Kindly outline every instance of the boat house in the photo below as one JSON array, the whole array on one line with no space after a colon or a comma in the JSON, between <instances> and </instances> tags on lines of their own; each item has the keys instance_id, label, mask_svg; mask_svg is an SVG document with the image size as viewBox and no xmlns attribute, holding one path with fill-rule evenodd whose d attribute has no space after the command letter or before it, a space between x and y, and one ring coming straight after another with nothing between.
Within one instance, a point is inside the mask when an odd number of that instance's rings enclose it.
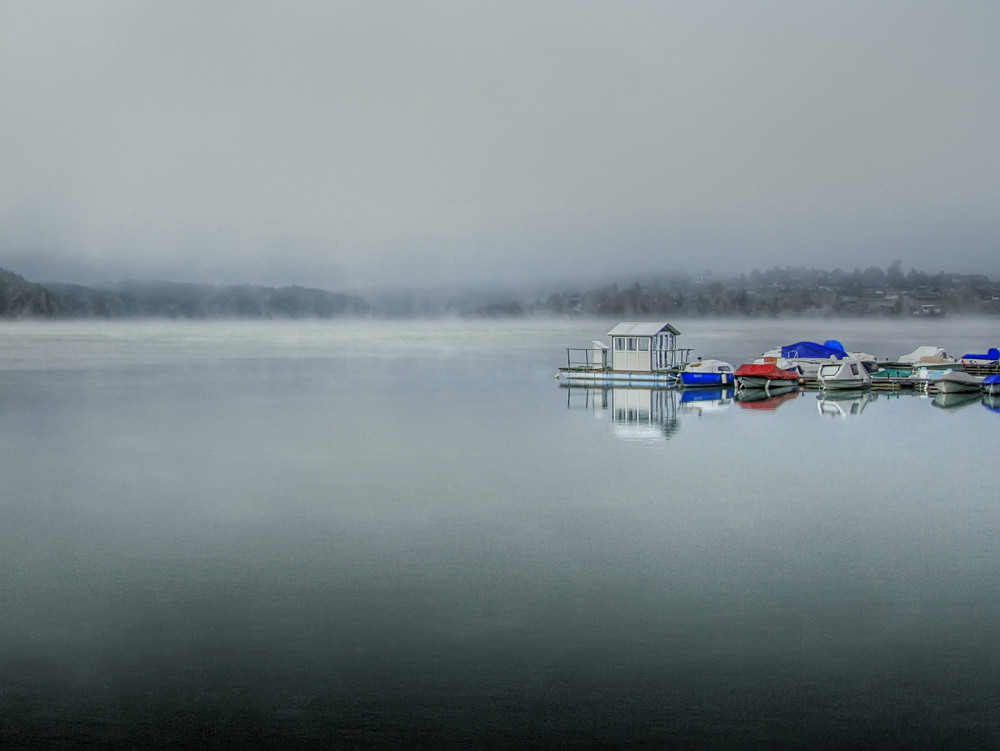
<instances>
[{"instance_id":1,"label":"boat house","mask_svg":"<svg viewBox=\"0 0 1000 751\"><path fill-rule=\"evenodd\" d=\"M567 349L567 367L560 369L557 377L576 380L614 380L670 382L678 380L678 373L691 349L677 349L676 337L681 333L668 322L621 322L607 333L611 338L611 347L599 341L592 342L592 347L587 349Z\"/></svg>"},{"instance_id":2,"label":"boat house","mask_svg":"<svg viewBox=\"0 0 1000 751\"><path fill-rule=\"evenodd\" d=\"M607 333L611 340L611 366L612 370L650 372L668 369L677 369L683 365L681 353L676 347L676 337L681 333L668 322L621 322Z\"/></svg>"}]
</instances>

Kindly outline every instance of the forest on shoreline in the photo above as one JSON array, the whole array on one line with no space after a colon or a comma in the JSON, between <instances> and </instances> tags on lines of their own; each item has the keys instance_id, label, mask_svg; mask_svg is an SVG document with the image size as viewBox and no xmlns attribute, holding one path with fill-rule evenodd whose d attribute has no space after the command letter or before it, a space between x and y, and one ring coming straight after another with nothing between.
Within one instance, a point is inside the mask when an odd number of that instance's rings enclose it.
<instances>
[{"instance_id":1,"label":"forest on shoreline","mask_svg":"<svg viewBox=\"0 0 1000 751\"><path fill-rule=\"evenodd\" d=\"M0 269L0 318L93 318L116 319L150 317L196 319L223 318L264 318L403 317L437 315L458 315L474 317L593 316L621 319L715 316L756 317L882 317L959 315L1000 316L1000 284L981 274L926 273L912 268L904 274L900 261L889 267L830 271L788 266L724 277L711 272L654 277L622 286L616 282L599 288L570 288L532 299L511 296L497 300L498 293L411 291L363 296L298 286L217 285L154 281L125 281L103 286L32 282L11 271Z\"/></svg>"}]
</instances>

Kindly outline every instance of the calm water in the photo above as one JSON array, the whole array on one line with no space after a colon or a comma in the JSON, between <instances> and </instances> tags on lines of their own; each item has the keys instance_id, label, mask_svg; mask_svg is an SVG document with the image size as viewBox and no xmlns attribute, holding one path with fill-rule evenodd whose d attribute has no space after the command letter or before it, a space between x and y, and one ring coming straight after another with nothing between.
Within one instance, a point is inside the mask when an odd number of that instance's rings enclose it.
<instances>
[{"instance_id":1,"label":"calm water","mask_svg":"<svg viewBox=\"0 0 1000 751\"><path fill-rule=\"evenodd\" d=\"M0 747L329 747L984 748L1000 745L1000 513L994 460L1000 441L1000 416L977 399L953 406L910 394L827 402L811 391L769 406L658 391L566 389L552 378L568 347L585 347L618 321L515 323L446 322L6 324L0 361ZM884 358L934 344L958 355L1000 344L996 322L680 322L681 342L699 355L740 362L782 342L831 338Z\"/></svg>"}]
</instances>

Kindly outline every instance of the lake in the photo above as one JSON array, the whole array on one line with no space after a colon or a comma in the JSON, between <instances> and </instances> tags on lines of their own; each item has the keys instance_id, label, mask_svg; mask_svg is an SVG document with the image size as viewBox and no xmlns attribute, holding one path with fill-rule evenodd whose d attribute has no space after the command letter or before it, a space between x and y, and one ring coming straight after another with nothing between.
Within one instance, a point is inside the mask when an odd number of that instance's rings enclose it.
<instances>
[{"instance_id":1,"label":"lake","mask_svg":"<svg viewBox=\"0 0 1000 751\"><path fill-rule=\"evenodd\" d=\"M0 482L0 746L7 748L95 747L334 748L985 748L1000 745L1000 524L995 464L1000 416L978 398L952 405L903 391L835 401L812 391L766 405L676 391L568 389L552 378L571 348L602 338L617 321L347 321L326 322L19 322L0 325ZM781 343L832 338L882 359L934 344L957 356L999 344L995 320L680 320L680 345L737 364Z\"/></svg>"}]
</instances>

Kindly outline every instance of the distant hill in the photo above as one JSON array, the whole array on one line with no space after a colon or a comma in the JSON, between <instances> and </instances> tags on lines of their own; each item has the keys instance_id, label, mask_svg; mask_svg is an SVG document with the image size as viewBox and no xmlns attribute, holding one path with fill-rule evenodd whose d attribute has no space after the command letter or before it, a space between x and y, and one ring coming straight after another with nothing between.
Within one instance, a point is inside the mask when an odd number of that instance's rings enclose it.
<instances>
[{"instance_id":1,"label":"distant hill","mask_svg":"<svg viewBox=\"0 0 1000 751\"><path fill-rule=\"evenodd\" d=\"M620 286L616 282L601 288L563 290L532 301L499 290L443 289L371 292L369 298L298 286L214 285L157 281L126 281L97 287L60 283L35 284L14 273L0 268L0 318L42 317L119 319L141 317L197 319L230 318L270 319L331 318L342 316L422 317L453 315L488 318L593 316L631 320L672 317L724 316L747 317L803 316L816 317L862 316L869 317L968 315L1000 316L1000 284L981 274L928 274L912 269L905 275L898 260L885 270L878 268L827 271L800 267L780 267L732 277L715 277L710 273L655 278Z\"/></svg>"},{"instance_id":2,"label":"distant hill","mask_svg":"<svg viewBox=\"0 0 1000 751\"><path fill-rule=\"evenodd\" d=\"M198 319L217 318L327 318L346 315L364 315L369 313L369 305L362 297L297 286L275 288L250 285L221 286L157 281L129 281L103 287L93 287L56 283L47 284L57 307L58 314L65 317L102 317L106 318L159 317Z\"/></svg>"},{"instance_id":3,"label":"distant hill","mask_svg":"<svg viewBox=\"0 0 1000 751\"><path fill-rule=\"evenodd\" d=\"M29 282L19 275L4 269L0 269L0 318L44 317L56 315L58 311L58 307L49 290L41 285Z\"/></svg>"}]
</instances>

